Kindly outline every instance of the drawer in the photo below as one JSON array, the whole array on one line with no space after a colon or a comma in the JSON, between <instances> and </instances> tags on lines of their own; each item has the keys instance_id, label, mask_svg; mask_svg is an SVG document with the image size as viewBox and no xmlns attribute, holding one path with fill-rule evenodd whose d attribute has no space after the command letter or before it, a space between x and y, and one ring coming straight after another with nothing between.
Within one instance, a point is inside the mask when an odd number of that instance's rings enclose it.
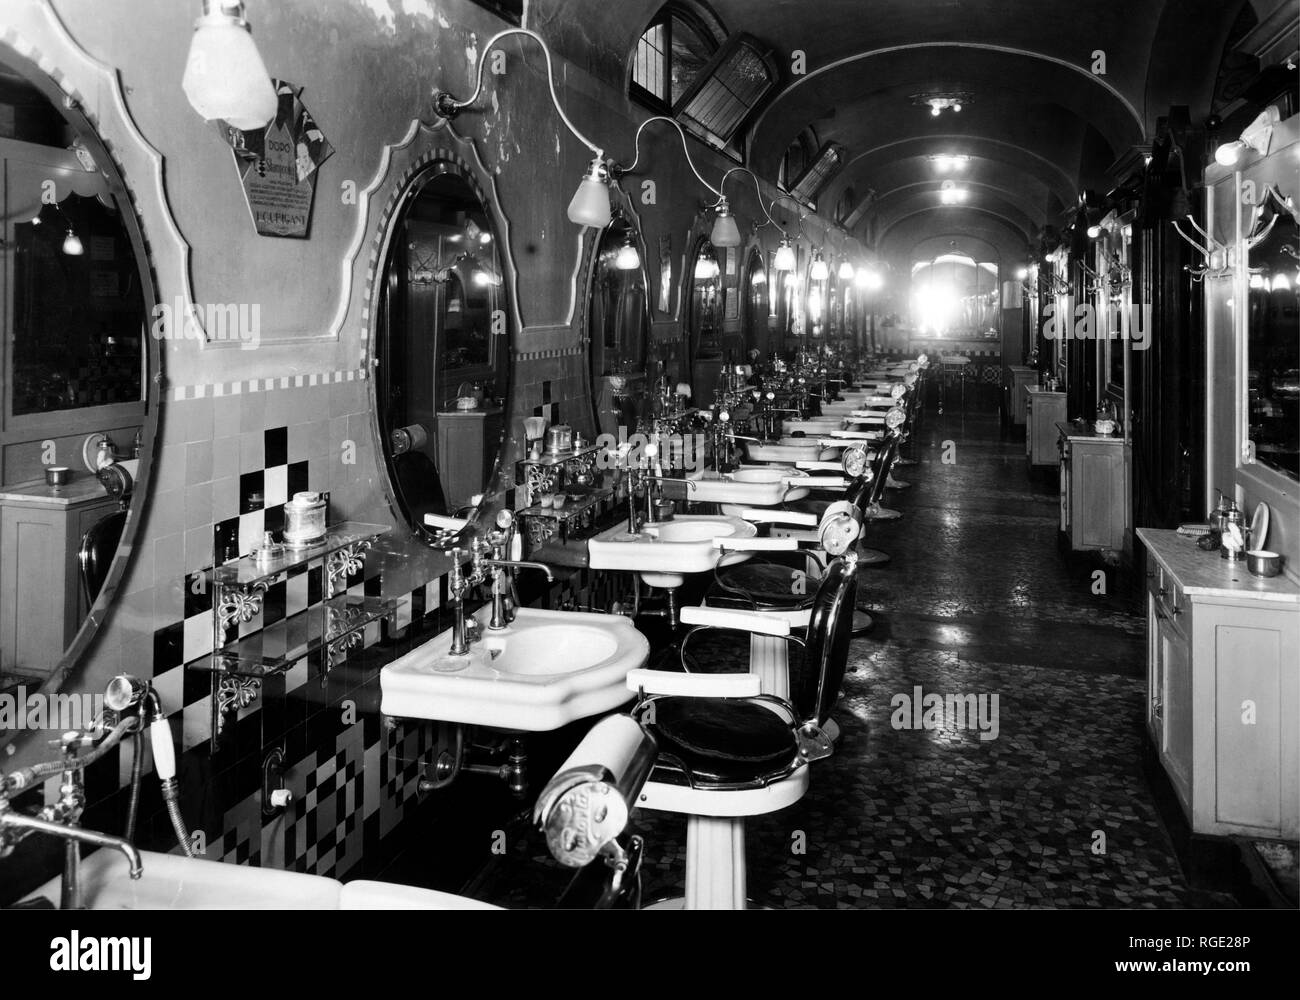
<instances>
[{"instance_id":1,"label":"drawer","mask_svg":"<svg viewBox=\"0 0 1300 1000\"><path fill-rule=\"evenodd\" d=\"M1148 589L1166 615L1175 618L1188 610L1188 602L1177 580L1158 563L1154 563L1147 571Z\"/></svg>"}]
</instances>

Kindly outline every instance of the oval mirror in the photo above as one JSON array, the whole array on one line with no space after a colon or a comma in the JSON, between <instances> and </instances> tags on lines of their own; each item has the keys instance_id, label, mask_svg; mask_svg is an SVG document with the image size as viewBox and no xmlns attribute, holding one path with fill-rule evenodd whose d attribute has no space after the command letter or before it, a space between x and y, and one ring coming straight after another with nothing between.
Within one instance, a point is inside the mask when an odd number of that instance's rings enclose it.
<instances>
[{"instance_id":1,"label":"oval mirror","mask_svg":"<svg viewBox=\"0 0 1300 1000\"><path fill-rule=\"evenodd\" d=\"M1275 203L1266 200L1253 239L1259 239L1249 250L1248 308L1246 358L1248 377L1246 408L1248 415L1246 448L1254 455L1255 462L1295 481L1300 479L1300 234L1295 217L1286 210L1286 199L1279 194Z\"/></svg>"},{"instance_id":2,"label":"oval mirror","mask_svg":"<svg viewBox=\"0 0 1300 1000\"><path fill-rule=\"evenodd\" d=\"M459 163L440 158L418 172L405 189L389 222L380 269L373 346L377 367L372 381L373 411L388 473L391 504L418 534L434 543L441 541L440 517L471 518L496 476L505 435L510 362L508 287L500 230L471 172Z\"/></svg>"},{"instance_id":3,"label":"oval mirror","mask_svg":"<svg viewBox=\"0 0 1300 1000\"><path fill-rule=\"evenodd\" d=\"M690 272L690 291L686 321L687 365L693 405L703 409L713 404L716 383L723 366L721 339L721 301L722 273L718 252L706 237L696 241Z\"/></svg>"},{"instance_id":4,"label":"oval mirror","mask_svg":"<svg viewBox=\"0 0 1300 1000\"><path fill-rule=\"evenodd\" d=\"M157 342L150 335L157 302L141 228L114 160L75 104L66 107L59 87L30 61L0 44L0 155L3 273L0 402L0 709L0 746L29 726L21 705L34 703L33 694L56 691L89 645L115 597L141 517L157 419L154 373L158 370Z\"/></svg>"},{"instance_id":5,"label":"oval mirror","mask_svg":"<svg viewBox=\"0 0 1300 1000\"><path fill-rule=\"evenodd\" d=\"M587 330L591 384L597 432L618 437L620 425L631 436L648 403L646 364L651 321L644 244L632 223L619 212L602 233L594 251L589 279Z\"/></svg>"},{"instance_id":6,"label":"oval mirror","mask_svg":"<svg viewBox=\"0 0 1300 1000\"><path fill-rule=\"evenodd\" d=\"M748 253L744 275L744 290L742 323L746 354L746 363L756 365L766 357L769 351L768 342L768 325L770 297L769 279L763 253L759 247L752 247Z\"/></svg>"}]
</instances>

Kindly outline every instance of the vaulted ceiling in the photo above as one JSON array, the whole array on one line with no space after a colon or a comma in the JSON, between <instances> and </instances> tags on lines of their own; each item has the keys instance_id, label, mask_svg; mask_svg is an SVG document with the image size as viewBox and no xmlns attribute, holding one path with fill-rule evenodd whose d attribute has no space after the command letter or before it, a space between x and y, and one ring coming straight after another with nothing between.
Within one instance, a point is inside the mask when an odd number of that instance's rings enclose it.
<instances>
[{"instance_id":1,"label":"vaulted ceiling","mask_svg":"<svg viewBox=\"0 0 1300 1000\"><path fill-rule=\"evenodd\" d=\"M796 137L811 127L819 144L833 141L845 147L847 163L819 199L820 206L834 205L846 188L871 199L877 241L991 240L999 246L1024 248L1046 224L1056 224L1082 188L1105 186L1108 168L1152 136L1156 120L1174 104L1187 105L1195 121L1207 116L1228 33L1245 5L1256 6L1254 21L1270 14L1279 0L711 0L709 7L730 32L745 31L768 43L783 74L782 88L750 125L748 163L759 175L775 180L783 154ZM599 76L625 83L635 41L663 0L532 0L528 23L546 34L567 57L584 63ZM947 92L969 94L961 112L933 116L914 96ZM957 177L968 194L961 206L943 205L939 188L946 176ZM961 174L939 175L931 158L945 153L970 157ZM791 73L795 52L805 54L806 73Z\"/></svg>"}]
</instances>

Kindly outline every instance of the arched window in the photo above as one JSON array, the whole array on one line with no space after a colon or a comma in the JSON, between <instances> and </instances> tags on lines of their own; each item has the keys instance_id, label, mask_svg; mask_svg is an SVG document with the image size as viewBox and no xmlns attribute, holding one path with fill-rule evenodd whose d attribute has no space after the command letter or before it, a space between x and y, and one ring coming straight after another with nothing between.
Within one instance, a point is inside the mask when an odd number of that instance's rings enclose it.
<instances>
[{"instance_id":1,"label":"arched window","mask_svg":"<svg viewBox=\"0 0 1300 1000\"><path fill-rule=\"evenodd\" d=\"M669 112L678 102L719 47L719 39L702 16L683 4L671 3L663 7L638 40L633 66L631 90L632 96L660 111Z\"/></svg>"},{"instance_id":2,"label":"arched window","mask_svg":"<svg viewBox=\"0 0 1300 1000\"><path fill-rule=\"evenodd\" d=\"M783 190L789 191L794 181L801 177L806 170L818 146L816 136L812 129L808 128L794 138L783 156L779 170L778 183Z\"/></svg>"},{"instance_id":3,"label":"arched window","mask_svg":"<svg viewBox=\"0 0 1300 1000\"><path fill-rule=\"evenodd\" d=\"M778 70L768 46L744 32L730 36L709 12L679 1L665 5L639 38L632 62L630 93L634 99L658 112L675 117L683 127L714 148L740 160L740 133L758 106L774 91L778 83Z\"/></svg>"}]
</instances>

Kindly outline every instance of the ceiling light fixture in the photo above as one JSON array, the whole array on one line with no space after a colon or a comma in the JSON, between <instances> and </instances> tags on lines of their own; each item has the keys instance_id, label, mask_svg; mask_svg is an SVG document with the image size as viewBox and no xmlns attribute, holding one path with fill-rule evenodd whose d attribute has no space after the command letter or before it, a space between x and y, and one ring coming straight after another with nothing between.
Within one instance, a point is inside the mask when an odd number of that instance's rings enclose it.
<instances>
[{"instance_id":1,"label":"ceiling light fixture","mask_svg":"<svg viewBox=\"0 0 1300 1000\"><path fill-rule=\"evenodd\" d=\"M610 223L612 215L608 186L609 172L606 167L604 151L576 128L563 109L555 89L551 52L545 40L534 31L524 28L511 28L499 32L490 38L479 55L475 90L468 99L461 101L445 91L434 91L434 110L443 119L452 119L475 103L482 93L485 67L489 51L506 36L519 35L531 38L541 46L546 62L548 87L551 100L559 116L570 132L594 154L587 171L568 207L567 216L575 224L602 229Z\"/></svg>"},{"instance_id":2,"label":"ceiling light fixture","mask_svg":"<svg viewBox=\"0 0 1300 1000\"><path fill-rule=\"evenodd\" d=\"M278 96L252 36L241 0L203 0L201 16L196 20L182 79L182 88L193 109L207 121L224 120L239 130L248 131L264 128L277 114Z\"/></svg>"},{"instance_id":3,"label":"ceiling light fixture","mask_svg":"<svg viewBox=\"0 0 1300 1000\"><path fill-rule=\"evenodd\" d=\"M942 92L944 93L914 94L910 99L914 105L926 107L932 117L938 117L945 111L960 113L965 105L970 103L970 94L962 92Z\"/></svg>"},{"instance_id":4,"label":"ceiling light fixture","mask_svg":"<svg viewBox=\"0 0 1300 1000\"><path fill-rule=\"evenodd\" d=\"M936 170L942 173L964 170L969 162L970 156L962 154L938 154L929 158Z\"/></svg>"}]
</instances>

